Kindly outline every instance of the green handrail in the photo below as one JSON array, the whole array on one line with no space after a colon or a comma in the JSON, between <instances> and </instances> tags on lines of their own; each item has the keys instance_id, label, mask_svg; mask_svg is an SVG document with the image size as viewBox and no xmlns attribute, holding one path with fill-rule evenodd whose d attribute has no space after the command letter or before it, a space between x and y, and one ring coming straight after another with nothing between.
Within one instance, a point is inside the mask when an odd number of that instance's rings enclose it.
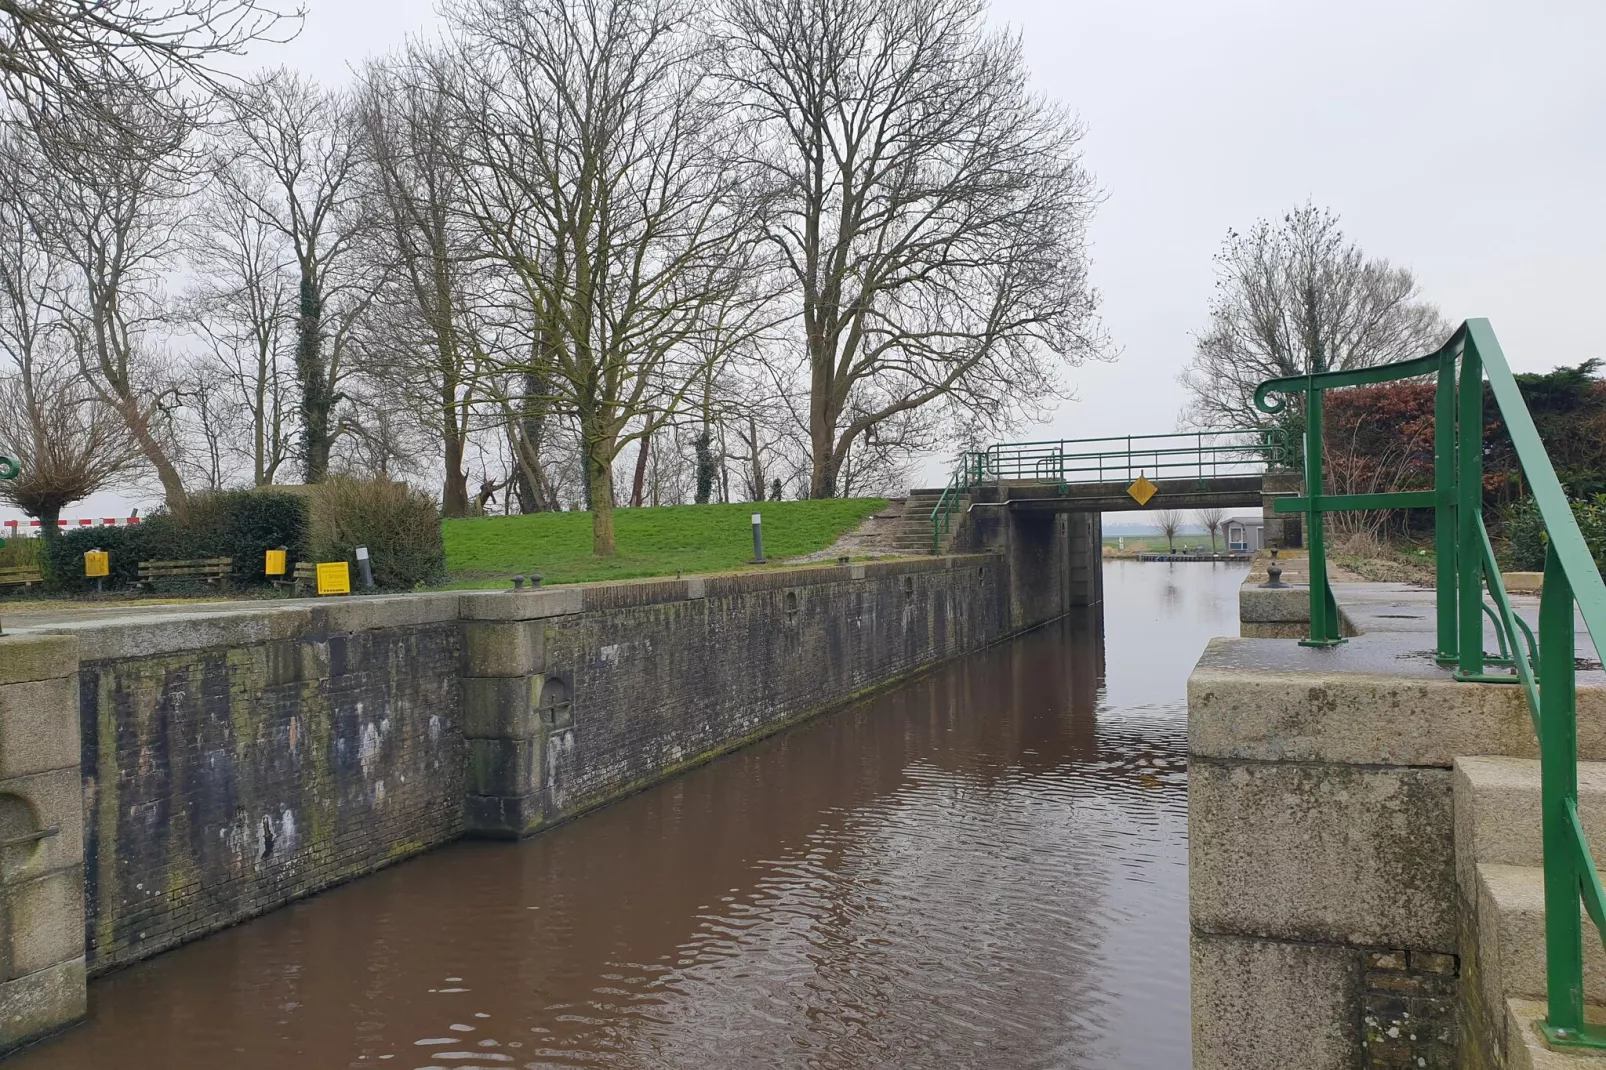
<instances>
[{"instance_id":1,"label":"green handrail","mask_svg":"<svg viewBox=\"0 0 1606 1070\"><path fill-rule=\"evenodd\" d=\"M1523 690L1539 741L1546 920L1547 1018L1539 1025L1552 1047L1606 1049L1606 1028L1585 1023L1580 903L1606 945L1606 897L1577 812L1576 606L1597 652L1606 647L1606 589L1512 373L1487 320L1465 321L1440 350L1422 357L1373 368L1318 373L1271 380L1258 387L1254 404L1269 415L1281 412L1286 403L1272 394L1305 394L1305 495L1273 503L1276 511L1306 514L1312 625L1306 645L1340 644L1336 607L1327 578L1323 515L1329 511L1416 508L1435 509L1437 655L1441 663L1454 666L1456 680L1516 684ZM1436 375L1433 490L1335 496L1324 491L1321 453L1322 394L1329 389L1424 376ZM1548 535L1538 634L1512 609L1482 516L1485 376ZM1485 651L1484 616L1494 621L1499 654ZM1510 673L1489 673L1490 666L1511 667Z\"/></svg>"}]
</instances>

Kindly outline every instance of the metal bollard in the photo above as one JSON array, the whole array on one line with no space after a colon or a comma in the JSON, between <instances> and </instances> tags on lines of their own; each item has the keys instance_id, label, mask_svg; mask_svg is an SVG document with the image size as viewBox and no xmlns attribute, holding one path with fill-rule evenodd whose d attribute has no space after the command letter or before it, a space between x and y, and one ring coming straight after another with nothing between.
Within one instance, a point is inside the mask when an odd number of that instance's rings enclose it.
<instances>
[{"instance_id":1,"label":"metal bollard","mask_svg":"<svg viewBox=\"0 0 1606 1070\"><path fill-rule=\"evenodd\" d=\"M762 517L760 513L753 513L751 517L752 522L754 553L753 563L764 563L762 528Z\"/></svg>"},{"instance_id":2,"label":"metal bollard","mask_svg":"<svg viewBox=\"0 0 1606 1070\"><path fill-rule=\"evenodd\" d=\"M364 546L357 546L355 552L357 562L364 587L371 589L375 586L372 573L368 549Z\"/></svg>"}]
</instances>

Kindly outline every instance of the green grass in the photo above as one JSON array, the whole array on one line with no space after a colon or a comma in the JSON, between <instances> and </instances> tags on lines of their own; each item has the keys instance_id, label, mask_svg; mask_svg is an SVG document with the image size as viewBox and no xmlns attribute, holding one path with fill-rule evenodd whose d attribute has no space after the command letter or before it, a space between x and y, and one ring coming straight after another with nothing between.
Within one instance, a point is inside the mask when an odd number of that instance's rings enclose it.
<instances>
[{"instance_id":1,"label":"green grass","mask_svg":"<svg viewBox=\"0 0 1606 1070\"><path fill-rule=\"evenodd\" d=\"M697 505L615 510L617 557L603 560L592 555L592 519L590 513L576 512L444 520L442 527L451 587L503 586L514 574L541 573L544 583L571 583L729 570L742 567L752 558L751 513L762 513L766 560L783 559L822 550L886 504L885 499L832 499L805 501Z\"/></svg>"}]
</instances>

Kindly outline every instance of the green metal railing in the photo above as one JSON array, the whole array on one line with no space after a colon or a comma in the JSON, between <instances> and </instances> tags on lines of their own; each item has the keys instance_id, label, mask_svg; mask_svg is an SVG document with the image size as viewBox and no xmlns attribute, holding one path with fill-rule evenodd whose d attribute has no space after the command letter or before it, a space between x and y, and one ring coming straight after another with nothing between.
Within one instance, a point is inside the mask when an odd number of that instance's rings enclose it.
<instances>
[{"instance_id":1,"label":"green metal railing","mask_svg":"<svg viewBox=\"0 0 1606 1070\"><path fill-rule=\"evenodd\" d=\"M1290 455L1285 437L1278 431L1247 429L1073 439L1001 444L962 453L932 513L934 554L940 552L941 537L950 531L960 500L983 484L1004 482L1050 484L1062 487L1119 481L1130 482L1140 477L1209 479L1222 476L1255 474L1284 464Z\"/></svg>"},{"instance_id":2,"label":"green metal railing","mask_svg":"<svg viewBox=\"0 0 1606 1070\"><path fill-rule=\"evenodd\" d=\"M1275 511L1306 514L1312 625L1306 645L1325 646L1341 643L1337 610L1327 576L1323 515L1332 511L1419 508L1435 509L1437 656L1461 680L1521 686L1539 739L1545 898L1548 1009L1541 1028L1554 1047L1606 1049L1606 1028L1584 1022L1582 906L1606 944L1606 897L1584 833L1577 803L1576 605L1597 652L1606 640L1606 588L1488 320L1465 321L1442 349L1426 356L1379 367L1282 378L1261 384L1254 397L1258 409L1271 415L1282 412L1286 403L1271 394L1305 394L1305 495L1274 502ZM1328 389L1436 375L1433 490L1335 496L1324 491L1322 460L1322 394ZM1482 516L1485 376L1548 535L1538 632L1512 610ZM1493 621L1497 652L1485 651L1485 617Z\"/></svg>"}]
</instances>

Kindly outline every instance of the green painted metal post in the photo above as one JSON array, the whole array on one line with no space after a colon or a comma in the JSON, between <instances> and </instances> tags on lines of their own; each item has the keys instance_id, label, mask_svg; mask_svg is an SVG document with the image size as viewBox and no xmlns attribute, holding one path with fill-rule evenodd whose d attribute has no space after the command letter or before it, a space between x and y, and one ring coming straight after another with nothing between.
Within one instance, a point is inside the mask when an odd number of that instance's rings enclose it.
<instances>
[{"instance_id":1,"label":"green painted metal post","mask_svg":"<svg viewBox=\"0 0 1606 1070\"><path fill-rule=\"evenodd\" d=\"M1468 677L1480 677L1484 669L1483 618L1482 601L1483 565L1478 527L1482 506L1483 387L1482 361L1472 340L1468 339L1461 352L1461 370L1457 401L1458 411L1456 442L1459 540L1457 557L1459 637L1459 674Z\"/></svg>"},{"instance_id":2,"label":"green painted metal post","mask_svg":"<svg viewBox=\"0 0 1606 1070\"><path fill-rule=\"evenodd\" d=\"M1456 390L1456 365L1453 350L1441 356L1436 385L1435 400L1434 467L1437 502L1435 518L1437 652L1440 662L1453 663L1457 656L1457 537Z\"/></svg>"},{"instance_id":3,"label":"green painted metal post","mask_svg":"<svg viewBox=\"0 0 1606 1070\"><path fill-rule=\"evenodd\" d=\"M1310 637L1300 643L1310 646L1329 646L1344 642L1339 633L1336 605L1327 577L1324 520L1322 510L1323 476L1322 461L1322 391L1311 378L1306 390L1305 483L1309 510L1307 514L1307 540L1309 559L1310 617Z\"/></svg>"},{"instance_id":4,"label":"green painted metal post","mask_svg":"<svg viewBox=\"0 0 1606 1070\"><path fill-rule=\"evenodd\" d=\"M1573 590L1553 543L1547 551L1539 620L1541 715L1539 719L1541 774L1542 833L1545 880L1546 953L1548 1011L1546 1030L1564 1040L1578 1033L1584 1027L1583 956L1579 873L1569 806L1576 807L1577 779L1576 708Z\"/></svg>"}]
</instances>

